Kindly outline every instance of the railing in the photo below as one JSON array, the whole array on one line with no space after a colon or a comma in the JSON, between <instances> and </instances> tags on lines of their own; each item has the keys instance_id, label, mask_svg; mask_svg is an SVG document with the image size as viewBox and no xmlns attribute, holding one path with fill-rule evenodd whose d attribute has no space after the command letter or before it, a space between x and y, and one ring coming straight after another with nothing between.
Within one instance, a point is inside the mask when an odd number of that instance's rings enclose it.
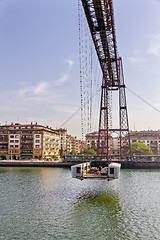
<instances>
[{"instance_id":1,"label":"railing","mask_svg":"<svg viewBox=\"0 0 160 240\"><path fill-rule=\"evenodd\" d=\"M131 158L127 157L124 157L121 161L118 157L111 158L108 160L112 161L125 162L129 161L138 162L160 162L160 155L136 155ZM64 155L63 158L65 162L78 162L95 161L107 161L107 160L104 156L100 156L84 155Z\"/></svg>"}]
</instances>

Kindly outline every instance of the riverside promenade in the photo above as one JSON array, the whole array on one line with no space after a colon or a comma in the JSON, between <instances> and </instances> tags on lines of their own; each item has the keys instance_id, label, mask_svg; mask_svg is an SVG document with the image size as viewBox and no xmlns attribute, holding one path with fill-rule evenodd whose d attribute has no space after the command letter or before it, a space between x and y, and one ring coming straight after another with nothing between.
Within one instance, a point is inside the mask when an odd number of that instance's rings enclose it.
<instances>
[{"instance_id":1,"label":"riverside promenade","mask_svg":"<svg viewBox=\"0 0 160 240\"><path fill-rule=\"evenodd\" d=\"M84 162L82 161L66 161L68 162L60 161L53 161L35 160L0 160L0 167L66 167L70 168L73 165L80 163ZM160 169L160 161L112 161L114 162L121 163L121 168L124 169ZM107 162L103 160L104 161L93 161L95 160L91 161L94 166L105 165L106 165Z\"/></svg>"}]
</instances>

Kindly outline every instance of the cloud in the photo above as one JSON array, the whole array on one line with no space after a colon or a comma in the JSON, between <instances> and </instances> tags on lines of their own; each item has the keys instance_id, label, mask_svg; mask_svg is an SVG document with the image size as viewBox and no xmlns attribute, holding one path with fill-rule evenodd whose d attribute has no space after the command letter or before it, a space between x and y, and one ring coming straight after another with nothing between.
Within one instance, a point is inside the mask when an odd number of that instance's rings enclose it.
<instances>
[{"instance_id":1,"label":"cloud","mask_svg":"<svg viewBox=\"0 0 160 240\"><path fill-rule=\"evenodd\" d=\"M128 57L128 60L132 63L142 63L147 61L147 59L146 58L136 57Z\"/></svg>"},{"instance_id":2,"label":"cloud","mask_svg":"<svg viewBox=\"0 0 160 240\"><path fill-rule=\"evenodd\" d=\"M71 59L67 59L66 61L69 65L69 72L71 70L74 63Z\"/></svg>"},{"instance_id":3,"label":"cloud","mask_svg":"<svg viewBox=\"0 0 160 240\"><path fill-rule=\"evenodd\" d=\"M36 94L40 94L44 92L47 88L48 87L48 83L43 81L41 82L39 82L35 87L33 90L34 93Z\"/></svg>"},{"instance_id":4,"label":"cloud","mask_svg":"<svg viewBox=\"0 0 160 240\"><path fill-rule=\"evenodd\" d=\"M160 56L160 34L156 34L158 35L152 35L151 37L151 41L150 46L148 51L151 55L152 54L156 56Z\"/></svg>"},{"instance_id":5,"label":"cloud","mask_svg":"<svg viewBox=\"0 0 160 240\"><path fill-rule=\"evenodd\" d=\"M72 103L65 101L65 103L61 104L57 105L59 104L52 106L49 107L53 110L56 110L56 112L59 112L73 114L77 109L77 107L73 106Z\"/></svg>"},{"instance_id":6,"label":"cloud","mask_svg":"<svg viewBox=\"0 0 160 240\"><path fill-rule=\"evenodd\" d=\"M129 56L128 59L130 62L134 64L139 63L143 63L147 61L147 58L143 57L143 55L144 55L140 49L134 49L132 53L132 56Z\"/></svg>"},{"instance_id":7,"label":"cloud","mask_svg":"<svg viewBox=\"0 0 160 240\"><path fill-rule=\"evenodd\" d=\"M69 80L70 76L70 72L74 63L71 59L67 59L66 62L67 64L68 62L68 67L66 71L63 73L61 75L58 80L53 80L49 82L45 81L40 81L38 82L34 85L28 85L18 90L18 93L21 98L26 98L26 97L31 99L32 98L36 98L38 101L38 96L44 96L46 93L46 98L50 96L48 95L51 95L51 91L52 93L54 88L65 83Z\"/></svg>"},{"instance_id":8,"label":"cloud","mask_svg":"<svg viewBox=\"0 0 160 240\"><path fill-rule=\"evenodd\" d=\"M29 118L28 115L32 118L34 116L34 120L36 119L35 117L35 114L37 116L37 119L40 116L42 117L44 116L52 119L55 119L59 117L63 119L62 116L65 114L69 115L69 114L72 114L74 111L75 107L73 106L76 103L73 104L73 101L71 99L72 98L72 94L70 96L68 96L68 92L66 91L66 86L65 83L70 80L69 79L72 79L71 74L70 72L74 63L72 60L68 59L65 62L66 63L66 70L59 75L59 78L47 80L36 81L36 82L33 80L33 82L21 82L22 85L18 89L17 88L10 90L4 91L1 93L0 100L1 100L2 106L5 106L1 108L1 115L3 115L4 121L5 119L12 121L13 118L16 118L17 116L21 118ZM41 116L42 115L42 109L43 109L43 116Z\"/></svg>"},{"instance_id":9,"label":"cloud","mask_svg":"<svg viewBox=\"0 0 160 240\"><path fill-rule=\"evenodd\" d=\"M27 86L23 88L18 90L19 94L19 96L23 98L28 97L32 97L36 95L36 96L45 93L48 88L48 83L44 81L39 81L41 82L36 83L36 85L32 86Z\"/></svg>"},{"instance_id":10,"label":"cloud","mask_svg":"<svg viewBox=\"0 0 160 240\"><path fill-rule=\"evenodd\" d=\"M63 75L58 79L57 84L59 84L67 82L69 78L69 75L67 73L63 73L65 74L61 74Z\"/></svg>"},{"instance_id":11,"label":"cloud","mask_svg":"<svg viewBox=\"0 0 160 240\"><path fill-rule=\"evenodd\" d=\"M17 101L16 99L19 99L18 102L20 102L27 105L34 104L39 104L46 105L46 103L48 108L50 106L48 105L53 105L58 104L61 102L65 102L62 100L66 98L66 95L64 91L64 88L61 86L63 82L67 80L68 76L63 75L58 81L42 81L35 83L32 86L31 84L17 90L12 93L12 97L13 95L14 97L13 101ZM58 82L59 80L59 84Z\"/></svg>"},{"instance_id":12,"label":"cloud","mask_svg":"<svg viewBox=\"0 0 160 240\"><path fill-rule=\"evenodd\" d=\"M67 59L66 62L68 64L68 68L65 73L62 73L61 77L58 79L56 83L59 85L64 83L68 81L70 77L70 73L72 69L72 67L74 63L71 59Z\"/></svg>"},{"instance_id":13,"label":"cloud","mask_svg":"<svg viewBox=\"0 0 160 240\"><path fill-rule=\"evenodd\" d=\"M57 88L59 87L68 81L70 77L70 72L74 63L71 59L67 59L66 62L67 64L68 62L68 67L66 71L60 75L59 79L50 81L49 82L45 81L40 81L33 85L28 85L18 90L18 94L24 101L24 99L36 101L46 101L44 102L50 101L57 98L59 99L60 93L60 92L58 93L59 90ZM57 90L55 91L56 88ZM43 95L43 100L42 98Z\"/></svg>"}]
</instances>

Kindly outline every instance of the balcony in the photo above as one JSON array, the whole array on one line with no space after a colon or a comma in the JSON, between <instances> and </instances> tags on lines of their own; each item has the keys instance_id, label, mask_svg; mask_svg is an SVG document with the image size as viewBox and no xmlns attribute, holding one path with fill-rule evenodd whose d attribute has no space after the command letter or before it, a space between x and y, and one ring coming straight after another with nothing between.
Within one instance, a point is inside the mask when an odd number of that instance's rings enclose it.
<instances>
[{"instance_id":1,"label":"balcony","mask_svg":"<svg viewBox=\"0 0 160 240\"><path fill-rule=\"evenodd\" d=\"M27 153L33 153L33 151L31 150L21 150L21 152L22 154Z\"/></svg>"}]
</instances>

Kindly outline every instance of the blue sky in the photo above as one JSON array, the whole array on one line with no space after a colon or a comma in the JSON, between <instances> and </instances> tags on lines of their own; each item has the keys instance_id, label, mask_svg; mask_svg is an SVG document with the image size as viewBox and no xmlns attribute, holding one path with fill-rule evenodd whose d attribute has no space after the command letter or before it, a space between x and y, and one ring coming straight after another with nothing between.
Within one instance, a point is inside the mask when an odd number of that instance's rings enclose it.
<instances>
[{"instance_id":1,"label":"blue sky","mask_svg":"<svg viewBox=\"0 0 160 240\"><path fill-rule=\"evenodd\" d=\"M156 0L139 0L131 1L123 0L119 1L114 1L116 25L116 29L119 53L122 57L125 77L125 82L127 87L143 98L155 107L160 109L160 56L160 1ZM127 91L127 95L130 126L131 129L141 130L156 129L160 129L160 113L157 112L137 98L131 93Z\"/></svg>"},{"instance_id":2,"label":"blue sky","mask_svg":"<svg viewBox=\"0 0 160 240\"><path fill-rule=\"evenodd\" d=\"M80 106L79 67L78 32L78 0L0 0L0 76L1 80L0 97L0 124L15 122L25 123L36 122L56 128L60 127ZM156 0L136 0L132 1L124 0L113 0L117 41L119 53L123 60L123 64L125 77L125 82L128 87L157 108L160 109L160 13L160 1ZM131 129L144 130L160 128L160 114L134 96L133 94L127 91L127 98L130 126ZM65 126L70 134L81 137L80 116L80 111Z\"/></svg>"}]
</instances>

